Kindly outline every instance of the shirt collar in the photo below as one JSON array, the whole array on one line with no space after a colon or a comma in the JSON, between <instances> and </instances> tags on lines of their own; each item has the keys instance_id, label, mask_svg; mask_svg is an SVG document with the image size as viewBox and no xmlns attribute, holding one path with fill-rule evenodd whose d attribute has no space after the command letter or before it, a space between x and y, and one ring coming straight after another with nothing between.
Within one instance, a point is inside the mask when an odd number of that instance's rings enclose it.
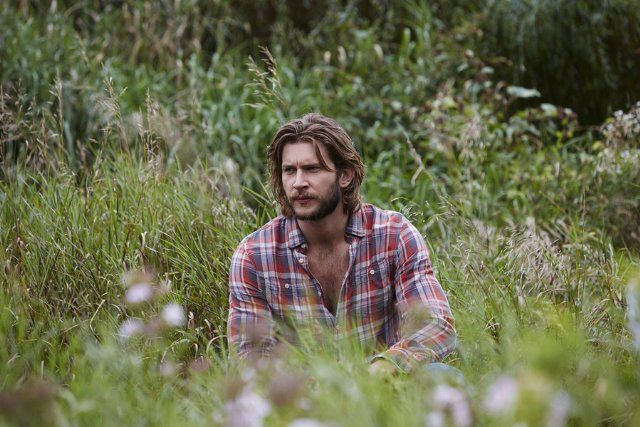
<instances>
[{"instance_id":1,"label":"shirt collar","mask_svg":"<svg viewBox=\"0 0 640 427\"><path fill-rule=\"evenodd\" d=\"M365 224L365 217L364 210L360 204L356 209L350 216L345 231L347 233L359 237L364 237L365 235L364 222Z\"/></svg>"},{"instance_id":2,"label":"shirt collar","mask_svg":"<svg viewBox=\"0 0 640 427\"><path fill-rule=\"evenodd\" d=\"M299 227L295 216L286 217L286 230L288 238L288 247L292 249L307 242L302 232ZM365 236L364 221L365 223L364 210L360 206L350 216L344 233L359 237Z\"/></svg>"},{"instance_id":3,"label":"shirt collar","mask_svg":"<svg viewBox=\"0 0 640 427\"><path fill-rule=\"evenodd\" d=\"M295 216L291 216L286 218L286 229L288 237L288 247L293 249L294 248L301 245L307 242L302 232L299 227Z\"/></svg>"}]
</instances>

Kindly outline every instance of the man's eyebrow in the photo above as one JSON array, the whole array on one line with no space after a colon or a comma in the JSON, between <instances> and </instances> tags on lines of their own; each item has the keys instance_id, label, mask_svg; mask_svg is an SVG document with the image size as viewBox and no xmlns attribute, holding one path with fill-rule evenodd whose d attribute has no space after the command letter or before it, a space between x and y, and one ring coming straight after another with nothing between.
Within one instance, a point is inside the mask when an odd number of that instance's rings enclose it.
<instances>
[{"instance_id":1,"label":"man's eyebrow","mask_svg":"<svg viewBox=\"0 0 640 427\"><path fill-rule=\"evenodd\" d=\"M323 167L321 163L318 162L314 163L303 164L299 167L302 169L307 169L317 167ZM283 169L288 168L295 168L296 166L292 164L288 163L283 163L282 166Z\"/></svg>"}]
</instances>

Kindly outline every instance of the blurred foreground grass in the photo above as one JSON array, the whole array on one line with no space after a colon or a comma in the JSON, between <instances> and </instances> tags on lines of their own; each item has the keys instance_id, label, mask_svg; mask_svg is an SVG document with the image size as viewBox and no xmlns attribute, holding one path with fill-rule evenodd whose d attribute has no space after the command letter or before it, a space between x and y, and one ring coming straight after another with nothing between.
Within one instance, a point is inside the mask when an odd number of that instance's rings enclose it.
<instances>
[{"instance_id":1,"label":"blurred foreground grass","mask_svg":"<svg viewBox=\"0 0 640 427\"><path fill-rule=\"evenodd\" d=\"M0 6L3 29L0 105L0 286L0 420L14 425L263 425L634 425L640 423L640 277L637 251L640 246L640 106L632 106L615 114L599 127L584 127L570 109L536 102L536 91L493 79L493 69L473 52L476 2L461 8L407 3L389 12L389 21L373 23L332 3L328 17L307 33L283 18L270 31L267 50L241 44L241 19L194 3L175 2L175 15L161 13L143 1L120 8L89 1L72 8L41 10L27 2ZM363 198L382 207L402 211L425 234L438 277L449 295L459 335L459 349L446 361L464 372L466 385L439 383L422 371L380 382L366 374L366 351L348 343L310 341L300 348L282 349L275 360L243 367L228 359L225 338L228 263L238 240L276 214L264 185L264 149L281 121L313 109L335 117L353 137L368 166ZM220 17L185 29L201 13ZM234 10L231 2L212 6ZM122 44L130 36L134 49Z\"/></svg>"}]
</instances>

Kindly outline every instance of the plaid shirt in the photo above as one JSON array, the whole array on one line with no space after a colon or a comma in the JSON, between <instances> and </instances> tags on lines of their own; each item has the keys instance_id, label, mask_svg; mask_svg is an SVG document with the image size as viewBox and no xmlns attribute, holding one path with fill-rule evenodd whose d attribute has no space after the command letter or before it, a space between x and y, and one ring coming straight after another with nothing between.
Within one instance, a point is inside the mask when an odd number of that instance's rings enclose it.
<instances>
[{"instance_id":1,"label":"plaid shirt","mask_svg":"<svg viewBox=\"0 0 640 427\"><path fill-rule=\"evenodd\" d=\"M253 351L268 353L275 343L274 325L289 319L312 320L327 326L339 334L356 335L361 341L382 344L386 350L373 357L387 359L406 372L414 363L439 361L451 351L455 343L455 332L451 313L447 299L433 272L424 239L413 225L403 216L397 212L381 210L369 204L364 204L349 219L345 232L345 238L349 245L350 266L340 292L335 316L324 306L320 283L310 274L306 240L294 218L278 217L243 239L233 255L230 272L228 336L230 346L241 358Z\"/></svg>"}]
</instances>

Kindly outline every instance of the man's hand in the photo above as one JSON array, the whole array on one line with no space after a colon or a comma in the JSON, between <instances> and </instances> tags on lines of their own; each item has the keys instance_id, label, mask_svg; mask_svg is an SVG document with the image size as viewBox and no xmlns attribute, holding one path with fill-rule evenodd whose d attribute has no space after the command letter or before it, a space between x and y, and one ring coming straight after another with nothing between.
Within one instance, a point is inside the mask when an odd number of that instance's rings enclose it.
<instances>
[{"instance_id":1,"label":"man's hand","mask_svg":"<svg viewBox=\"0 0 640 427\"><path fill-rule=\"evenodd\" d=\"M372 374L381 377L389 377L396 373L397 369L395 365L391 362L387 360L383 359L378 359L369 366L368 371Z\"/></svg>"}]
</instances>

